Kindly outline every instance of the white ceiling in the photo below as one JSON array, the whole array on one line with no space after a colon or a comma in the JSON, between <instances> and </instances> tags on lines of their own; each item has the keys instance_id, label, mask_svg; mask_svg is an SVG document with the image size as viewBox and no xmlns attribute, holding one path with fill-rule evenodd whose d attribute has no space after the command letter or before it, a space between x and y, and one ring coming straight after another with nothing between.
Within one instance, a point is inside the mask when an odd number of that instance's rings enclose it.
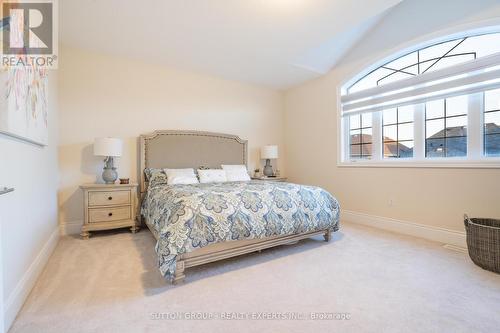
<instances>
[{"instance_id":1,"label":"white ceiling","mask_svg":"<svg viewBox=\"0 0 500 333\"><path fill-rule=\"evenodd\" d=\"M182 69L197 71L230 79L264 85L279 89L285 89L325 73L332 68L347 50L351 47L384 16L384 12L402 0L140 0L64 0L59 2L61 11L60 34L62 44L113 55L125 56L153 63L159 63Z\"/></svg>"}]
</instances>

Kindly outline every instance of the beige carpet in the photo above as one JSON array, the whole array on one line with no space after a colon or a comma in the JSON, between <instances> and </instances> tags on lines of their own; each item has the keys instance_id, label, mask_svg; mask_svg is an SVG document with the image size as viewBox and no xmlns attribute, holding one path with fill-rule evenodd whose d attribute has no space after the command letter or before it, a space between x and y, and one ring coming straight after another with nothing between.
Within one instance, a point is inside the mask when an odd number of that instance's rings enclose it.
<instances>
[{"instance_id":1,"label":"beige carpet","mask_svg":"<svg viewBox=\"0 0 500 333\"><path fill-rule=\"evenodd\" d=\"M438 244L355 225L344 225L340 233L336 233L332 242L326 243L320 240L306 240L296 245L277 248L188 270L186 283L178 286L167 285L159 275L155 265L154 239L147 229L133 235L125 231L102 234L85 241L72 237L62 238L37 284L12 327L11 332L266 332L499 332L500 325L500 275L485 271L475 266L465 254L445 249ZM299 320L153 320L154 314L188 316L192 312L200 316L218 316L222 312L230 312L225 315L240 318L267 314L304 316ZM349 317L344 320L307 320L311 312L342 313Z\"/></svg>"}]
</instances>

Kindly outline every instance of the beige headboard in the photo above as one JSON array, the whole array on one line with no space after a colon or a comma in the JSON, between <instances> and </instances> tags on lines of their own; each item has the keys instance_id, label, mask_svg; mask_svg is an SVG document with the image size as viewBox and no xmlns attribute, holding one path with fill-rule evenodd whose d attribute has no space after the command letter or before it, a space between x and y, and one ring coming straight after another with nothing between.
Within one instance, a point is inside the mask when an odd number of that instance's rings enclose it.
<instances>
[{"instance_id":1,"label":"beige headboard","mask_svg":"<svg viewBox=\"0 0 500 333\"><path fill-rule=\"evenodd\" d=\"M147 187L145 180L144 168L197 168L201 166L212 168L220 168L220 164L242 164L247 165L247 142L234 135L207 132L191 131L162 130L140 136L140 165L139 165L141 193L146 191Z\"/></svg>"}]
</instances>

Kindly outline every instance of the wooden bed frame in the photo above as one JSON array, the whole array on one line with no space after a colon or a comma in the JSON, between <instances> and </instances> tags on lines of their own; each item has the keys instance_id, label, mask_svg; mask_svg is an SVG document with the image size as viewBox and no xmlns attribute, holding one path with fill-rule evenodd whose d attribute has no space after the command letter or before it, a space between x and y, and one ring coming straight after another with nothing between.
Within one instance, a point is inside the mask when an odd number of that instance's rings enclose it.
<instances>
[{"instance_id":1,"label":"wooden bed frame","mask_svg":"<svg viewBox=\"0 0 500 333\"><path fill-rule=\"evenodd\" d=\"M225 134L193 131L181 131L163 130L140 136L140 152L139 171L141 202L148 187L144 172L145 168L197 168L201 167L220 168L220 164L242 164L247 165L247 141L241 140L238 136ZM306 233L258 239L235 241L213 244L179 256L173 281L174 283L182 281L185 277L184 270L187 268L204 264L280 245L295 243L303 239L322 234L328 243L331 236L330 229ZM148 222L144 221L157 240L158 234Z\"/></svg>"}]
</instances>

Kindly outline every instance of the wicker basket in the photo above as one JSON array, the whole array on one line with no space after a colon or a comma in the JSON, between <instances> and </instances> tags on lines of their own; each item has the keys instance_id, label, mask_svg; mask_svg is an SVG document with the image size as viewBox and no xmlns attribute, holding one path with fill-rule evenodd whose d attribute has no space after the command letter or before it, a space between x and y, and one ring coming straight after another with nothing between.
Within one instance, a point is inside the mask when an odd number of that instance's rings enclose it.
<instances>
[{"instance_id":1,"label":"wicker basket","mask_svg":"<svg viewBox=\"0 0 500 333\"><path fill-rule=\"evenodd\" d=\"M468 215L464 215L464 221L466 232L467 243L469 256L475 264L487 270L500 273L500 220L495 219L477 218L469 219Z\"/></svg>"}]
</instances>

